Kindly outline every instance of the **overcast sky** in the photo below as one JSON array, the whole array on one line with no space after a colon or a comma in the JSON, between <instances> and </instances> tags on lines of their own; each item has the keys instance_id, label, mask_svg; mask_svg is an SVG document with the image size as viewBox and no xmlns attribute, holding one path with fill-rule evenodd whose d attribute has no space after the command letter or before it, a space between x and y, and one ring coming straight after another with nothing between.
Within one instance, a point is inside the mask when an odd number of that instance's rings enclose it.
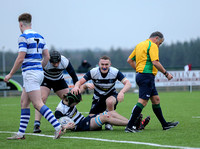
<instances>
[{"instance_id":1,"label":"overcast sky","mask_svg":"<svg viewBox=\"0 0 200 149\"><path fill-rule=\"evenodd\" d=\"M1 20L0 27L0 49L10 50L15 51L19 50L17 45L20 32L18 22L18 16L25 12L31 13L33 18L32 28L36 31L43 35L49 48L53 45L57 50L62 49L83 49L88 48L93 49L100 48L108 51L111 47L115 48L133 48L138 43L148 38L151 33L158 30L164 34L165 38L165 43L168 44L179 41L188 41L200 37L200 0L121 0L35 0L31 1L27 0L0 0L0 16Z\"/></svg>"}]
</instances>

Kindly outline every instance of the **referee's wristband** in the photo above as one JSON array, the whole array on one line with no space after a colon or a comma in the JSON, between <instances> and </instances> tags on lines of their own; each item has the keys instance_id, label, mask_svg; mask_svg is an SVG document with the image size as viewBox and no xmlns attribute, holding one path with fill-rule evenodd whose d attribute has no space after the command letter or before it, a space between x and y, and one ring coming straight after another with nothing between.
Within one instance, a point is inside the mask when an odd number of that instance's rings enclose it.
<instances>
[{"instance_id":1,"label":"referee's wristband","mask_svg":"<svg viewBox=\"0 0 200 149\"><path fill-rule=\"evenodd\" d=\"M166 71L165 70L164 75L167 77L169 73Z\"/></svg>"}]
</instances>

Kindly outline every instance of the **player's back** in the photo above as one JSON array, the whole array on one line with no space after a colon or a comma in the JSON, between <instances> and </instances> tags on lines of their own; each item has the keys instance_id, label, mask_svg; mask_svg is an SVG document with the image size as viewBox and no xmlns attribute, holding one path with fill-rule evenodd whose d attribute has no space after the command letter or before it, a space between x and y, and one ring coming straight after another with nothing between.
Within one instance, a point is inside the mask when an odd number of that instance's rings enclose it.
<instances>
[{"instance_id":1,"label":"player's back","mask_svg":"<svg viewBox=\"0 0 200 149\"><path fill-rule=\"evenodd\" d=\"M22 71L24 72L28 70L38 70L43 71L41 63L42 59L42 51L45 49L47 49L45 41L43 37L39 34L31 29L27 30L25 30L23 34L19 36L19 52L26 52L26 55L23 62L22 67Z\"/></svg>"}]
</instances>

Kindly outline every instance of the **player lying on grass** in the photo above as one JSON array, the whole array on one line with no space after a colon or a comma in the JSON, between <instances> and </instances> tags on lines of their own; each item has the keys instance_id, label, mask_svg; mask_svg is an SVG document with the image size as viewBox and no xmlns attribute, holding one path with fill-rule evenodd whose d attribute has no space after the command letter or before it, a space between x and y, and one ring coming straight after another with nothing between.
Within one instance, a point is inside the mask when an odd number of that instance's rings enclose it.
<instances>
[{"instance_id":1,"label":"player lying on grass","mask_svg":"<svg viewBox=\"0 0 200 149\"><path fill-rule=\"evenodd\" d=\"M114 110L112 111L106 112L106 111L102 113L93 115L94 116L89 116L85 117L77 110L76 105L77 104L81 101L81 96L80 94L76 95L69 93L67 93L64 97L63 99L58 105L55 112L55 117L60 120L59 121L64 128L76 131L86 131L97 130L101 129L102 125L106 123L109 123L115 126L126 126L128 123L128 119L119 114L115 111ZM138 129L142 128L143 128L149 123L145 123L149 121L146 119L144 119L140 124L140 118L138 118L139 124L137 121L138 125ZM71 119L72 121L69 120Z\"/></svg>"}]
</instances>

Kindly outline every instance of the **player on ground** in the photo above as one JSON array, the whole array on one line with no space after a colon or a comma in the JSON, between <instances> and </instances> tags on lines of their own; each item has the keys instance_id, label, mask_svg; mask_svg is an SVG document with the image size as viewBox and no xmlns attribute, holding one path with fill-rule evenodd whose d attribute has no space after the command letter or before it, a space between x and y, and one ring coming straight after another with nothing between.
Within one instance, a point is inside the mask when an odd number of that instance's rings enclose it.
<instances>
[{"instance_id":1,"label":"player on ground","mask_svg":"<svg viewBox=\"0 0 200 149\"><path fill-rule=\"evenodd\" d=\"M60 99L62 99L64 94L68 93L69 91L68 86L65 80L64 81L63 71L66 70L71 77L73 81L74 85L78 80L78 78L75 72L73 67L68 59L62 55L57 51L52 51L50 54L50 59L45 67L43 68L44 72L44 79L41 85L41 89L42 99L45 104L46 102L46 101L51 91L52 88L54 92L55 92ZM36 110L35 109L35 114L34 133L39 133L41 132L40 127L41 114Z\"/></svg>"},{"instance_id":2,"label":"player on ground","mask_svg":"<svg viewBox=\"0 0 200 149\"><path fill-rule=\"evenodd\" d=\"M73 120L75 122L70 124L69 123L66 127L66 121L64 121L64 126L62 126L66 129L72 129L72 127L73 127L75 131L83 131L96 130L100 130L103 124L108 123L117 126L126 126L128 123L128 119L117 113L115 110L106 112L105 110L103 113L97 114L90 116L85 117L77 110L76 105L77 104L81 101L81 96L80 94L76 95L69 93L65 95L63 99L58 105L55 112L55 117L58 119L67 117ZM144 128L148 123L146 119L145 119L141 122L139 118L137 121L137 126L139 130L144 129Z\"/></svg>"},{"instance_id":3,"label":"player on ground","mask_svg":"<svg viewBox=\"0 0 200 149\"><path fill-rule=\"evenodd\" d=\"M128 91L131 87L131 84L129 80L117 69L113 67L111 67L111 62L109 57L107 56L102 56L99 61L99 67L96 67L92 69L83 76L75 85L71 92L76 94L80 93L80 86L89 80L93 80L92 81L95 87L94 90L93 100L90 112L89 111L90 116L104 112L105 110L110 111L115 110L119 100L121 103L124 99L124 93ZM121 92L117 93L115 88L115 84L117 80L121 81L124 85L124 87L119 91ZM112 130L112 126L108 124L105 128L109 130Z\"/></svg>"},{"instance_id":4,"label":"player on ground","mask_svg":"<svg viewBox=\"0 0 200 149\"><path fill-rule=\"evenodd\" d=\"M19 48L18 56L15 62L13 67L8 75L5 76L4 80L6 83L21 66L23 79L23 89L21 97L21 113L20 124L19 129L17 133L11 137L6 138L12 140L21 139L25 139L25 133L30 117L30 103L32 102L33 106L51 123L55 130L55 134L54 139L59 138L62 134L62 128L60 124L55 117L50 109L42 102L41 95L40 86L44 77L43 68L41 67L45 67L49 59L49 53L44 39L41 35L36 32L32 30L31 23L32 15L25 13L20 15L18 19L19 23L19 27L22 34L19 38L18 42Z\"/></svg>"}]
</instances>

